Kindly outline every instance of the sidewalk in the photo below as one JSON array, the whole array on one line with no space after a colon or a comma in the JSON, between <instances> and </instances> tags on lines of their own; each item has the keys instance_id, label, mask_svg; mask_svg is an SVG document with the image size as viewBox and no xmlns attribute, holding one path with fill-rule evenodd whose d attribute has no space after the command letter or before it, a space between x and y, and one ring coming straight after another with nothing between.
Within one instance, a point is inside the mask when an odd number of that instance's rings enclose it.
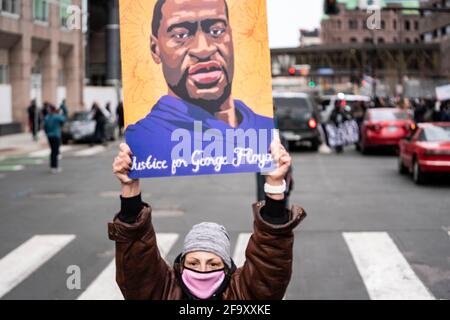
<instances>
[{"instance_id":1,"label":"sidewalk","mask_svg":"<svg viewBox=\"0 0 450 320\"><path fill-rule=\"evenodd\" d=\"M19 156L27 154L31 152L42 150L48 148L47 140L44 133L41 131L38 136L38 141L33 141L31 133L24 133L2 136L0 136L0 157Z\"/></svg>"}]
</instances>

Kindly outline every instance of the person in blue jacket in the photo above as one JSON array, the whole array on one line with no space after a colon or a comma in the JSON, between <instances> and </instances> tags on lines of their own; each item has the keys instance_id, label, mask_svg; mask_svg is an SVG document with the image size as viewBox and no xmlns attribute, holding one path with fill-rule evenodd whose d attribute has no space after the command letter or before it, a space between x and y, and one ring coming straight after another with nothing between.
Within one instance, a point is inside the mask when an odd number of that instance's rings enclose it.
<instances>
[{"instance_id":1,"label":"person in blue jacket","mask_svg":"<svg viewBox=\"0 0 450 320\"><path fill-rule=\"evenodd\" d=\"M49 109L49 113L45 116L44 121L44 129L46 133L51 151L50 158L50 163L51 173L55 173L62 172L58 164L58 158L60 153L59 149L61 144L61 131L62 127L66 120L67 116L67 109L59 110L53 105L50 105Z\"/></svg>"}]
</instances>

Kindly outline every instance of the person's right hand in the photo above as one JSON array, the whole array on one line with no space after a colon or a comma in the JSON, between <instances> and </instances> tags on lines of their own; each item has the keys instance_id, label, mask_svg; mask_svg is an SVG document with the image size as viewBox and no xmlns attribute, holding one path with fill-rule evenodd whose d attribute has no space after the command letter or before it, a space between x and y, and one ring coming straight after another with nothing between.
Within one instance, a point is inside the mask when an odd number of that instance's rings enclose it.
<instances>
[{"instance_id":1,"label":"person's right hand","mask_svg":"<svg viewBox=\"0 0 450 320\"><path fill-rule=\"evenodd\" d=\"M121 142L120 149L118 156L114 160L112 167L113 168L113 172L121 184L123 197L132 197L137 196L140 192L140 187L138 179L129 179L128 175L132 165L132 160L131 158L132 154L131 150L127 144Z\"/></svg>"}]
</instances>

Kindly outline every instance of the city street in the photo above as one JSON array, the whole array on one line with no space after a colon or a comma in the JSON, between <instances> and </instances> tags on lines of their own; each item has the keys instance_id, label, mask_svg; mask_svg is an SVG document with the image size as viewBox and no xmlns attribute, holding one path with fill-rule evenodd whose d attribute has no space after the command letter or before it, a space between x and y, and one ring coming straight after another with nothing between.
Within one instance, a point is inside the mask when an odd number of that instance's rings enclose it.
<instances>
[{"instance_id":1,"label":"city street","mask_svg":"<svg viewBox=\"0 0 450 320\"><path fill-rule=\"evenodd\" d=\"M450 183L442 182L416 187L411 178L397 174L397 158L391 155L376 155L362 156L350 147L343 155L330 155L301 151L293 153L295 189L290 202L303 206L309 215L296 231L294 254L294 268L286 299L381 299L391 298L450 299ZM93 147L78 145L63 149L62 174L50 175L45 153L0 159L1 216L0 233L0 299L120 299L114 279L114 243L107 238L107 224L119 210L119 185L111 171L112 160L117 152L117 142L107 147ZM224 224L230 233L236 264L242 263L247 239L252 230L252 215L251 206L256 196L254 174L235 175L195 177L145 180L142 184L144 200L152 204L154 211L154 222L162 253L171 264L181 250L184 237L192 225L206 220ZM81 269L81 289L67 289L68 269L72 265Z\"/></svg>"}]
</instances>

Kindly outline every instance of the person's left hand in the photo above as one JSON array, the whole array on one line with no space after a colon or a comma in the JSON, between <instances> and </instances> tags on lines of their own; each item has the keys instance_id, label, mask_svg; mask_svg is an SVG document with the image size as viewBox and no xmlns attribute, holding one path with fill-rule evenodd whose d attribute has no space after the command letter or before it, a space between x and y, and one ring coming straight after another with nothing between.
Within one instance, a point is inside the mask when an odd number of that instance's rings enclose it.
<instances>
[{"instance_id":1,"label":"person's left hand","mask_svg":"<svg viewBox=\"0 0 450 320\"><path fill-rule=\"evenodd\" d=\"M283 181L288 173L292 161L291 157L284 147L281 143L279 139L275 139L271 145L271 153L273 157L276 164L276 169L268 174L266 177L266 182L273 186L278 186L283 185Z\"/></svg>"}]
</instances>

